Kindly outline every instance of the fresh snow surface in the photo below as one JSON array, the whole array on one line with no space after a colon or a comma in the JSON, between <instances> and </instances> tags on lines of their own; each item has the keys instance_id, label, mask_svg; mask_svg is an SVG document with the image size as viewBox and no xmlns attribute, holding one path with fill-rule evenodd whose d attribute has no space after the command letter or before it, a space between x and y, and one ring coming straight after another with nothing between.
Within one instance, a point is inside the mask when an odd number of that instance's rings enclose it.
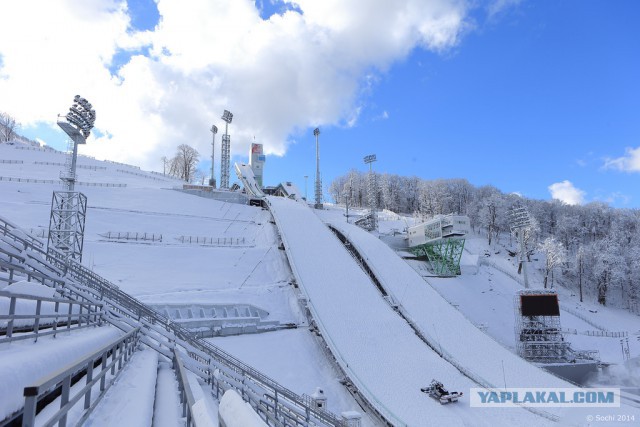
<instances>
[{"instance_id":1,"label":"fresh snow surface","mask_svg":"<svg viewBox=\"0 0 640 427\"><path fill-rule=\"evenodd\" d=\"M115 426L151 426L154 413L154 404L158 364L158 353L150 348L135 352L114 383L86 421L84 426L102 426L106 425Z\"/></svg>"},{"instance_id":2,"label":"fresh snow surface","mask_svg":"<svg viewBox=\"0 0 640 427\"><path fill-rule=\"evenodd\" d=\"M170 362L160 361L158 367L155 397L154 405L153 424L156 427L173 427L183 425L181 416L182 412L179 395L178 383Z\"/></svg>"},{"instance_id":3,"label":"fresh snow surface","mask_svg":"<svg viewBox=\"0 0 640 427\"><path fill-rule=\"evenodd\" d=\"M257 208L202 198L172 190L182 182L131 166L99 161L80 155L78 164L95 169L79 168L77 174L80 182L123 184L127 187L76 186L88 197L88 205L83 264L141 300L152 303L249 303L268 310L270 320L303 324L305 320L298 307L296 292L290 284L293 277L284 252L278 249L279 240L269 212ZM298 393L309 393L321 386L327 395L329 409L335 413L362 409L339 382L340 376L321 348L316 337L305 329L213 339L215 343ZM504 248L494 245L487 247L486 239L469 237L463 259L463 276L453 279L428 278L429 283L473 323L486 325L488 334L508 349L514 346L513 317L513 293L522 287L507 272L516 270L511 260L506 259ZM24 162L0 164L0 177L48 180L56 184L0 180L0 214L29 232L38 233L48 228L52 191L64 189L58 178L66 157L63 153L47 150L19 149L18 145L0 144L0 159ZM98 340L96 348L109 338L102 336L107 331L117 334L114 328L91 328L50 338L0 345L0 417L6 413L15 393L14 409L23 405L22 390L14 375L36 377L48 372L51 361L64 360L87 349L83 339ZM356 332L353 312L358 314L365 309L359 299L348 307L336 306L329 310L336 319L322 321L339 323L344 340L355 343L349 353L364 352L374 346L369 357L377 375L390 394L413 392L438 377L450 389L466 392L475 384L449 368L439 368L440 359L418 378L408 381L394 375L393 364L407 363L404 354L410 346L401 343L399 360L385 360L386 350L376 354L378 345L388 334L384 323L378 337L362 340ZM430 414L435 402L422 393L404 405L428 412L429 416L411 425L449 425L459 419L467 425L544 425L546 420L521 409L483 410L469 408L466 394L457 405L449 405ZM583 331L596 329L595 324L611 331L630 331L631 356L640 354L640 345L633 334L640 329L639 318L623 311L577 301L577 297L561 288L559 292L561 304L581 317L562 312L562 326ZM599 349L605 361L617 362L608 384L638 386L640 376L623 367L618 339L594 338L578 334L567 337L578 349ZM415 224L416 219L382 211L379 232L391 235ZM244 239L240 246L184 244L179 240L186 237ZM114 240L104 236L109 232L162 234L162 241ZM311 257L315 251L312 231L303 246L320 270L332 270L332 256ZM326 204L322 215L333 214L335 221L345 221L344 210ZM217 405L204 386L208 412L217 414ZM158 385L158 398L166 393L175 398L175 388ZM338 282L350 286L340 277L337 282L326 285L328 300ZM28 348L35 358L20 355L12 353L20 348ZM454 324L444 330L459 337ZM363 427L375 422L365 414ZM423 264L411 265L426 275ZM350 214L363 214L367 211L350 209ZM107 421L95 419L95 425L108 425ZM606 414L606 410L594 410L593 414ZM533 277L537 270L533 266L528 270ZM308 224L296 225L302 232ZM402 243L402 235L392 237ZM436 417L443 411L445 419ZM576 425L585 425L583 418Z\"/></svg>"},{"instance_id":4,"label":"fresh snow surface","mask_svg":"<svg viewBox=\"0 0 640 427\"><path fill-rule=\"evenodd\" d=\"M36 343L31 340L25 340L0 345L0 420L23 407L24 403L23 391L25 387L30 386L45 376L66 366L69 362L99 349L110 341L122 335L121 331L113 327L106 326L67 332L60 332L55 339L51 336L41 337Z\"/></svg>"},{"instance_id":5,"label":"fresh snow surface","mask_svg":"<svg viewBox=\"0 0 640 427\"><path fill-rule=\"evenodd\" d=\"M248 403L243 401L239 394L234 390L230 389L225 392L220 401L220 406L219 410L220 414L220 418L224 421L227 427L265 427L267 426L258 415L254 412L252 407Z\"/></svg>"},{"instance_id":6,"label":"fresh snow surface","mask_svg":"<svg viewBox=\"0 0 640 427\"><path fill-rule=\"evenodd\" d=\"M441 350L447 359L464 368L472 378L489 387L498 388L503 387L505 383L510 387L553 387L558 388L573 387L573 385L525 361L495 341L469 321L464 315L444 299L412 268L390 248L375 236L354 225L331 221L332 225L341 231L367 261L375 274L394 301L401 305L411 319L432 344ZM544 408L548 412L554 413L565 420L574 419L585 419L591 409L585 411L580 408ZM617 413L628 414L631 409L624 405ZM634 408L633 413L640 417L640 411ZM451 325L455 325L455 333L450 333Z\"/></svg>"},{"instance_id":7,"label":"fresh snow surface","mask_svg":"<svg viewBox=\"0 0 640 427\"><path fill-rule=\"evenodd\" d=\"M421 341L407 323L397 315L382 297L369 278L355 262L341 244L310 208L291 200L269 197L269 202L279 227L298 285L306 294L309 307L324 338L342 368L364 396L395 425L424 425L426 419L432 425L511 425L517 423L528 425L544 425L547 420L522 409L502 410L471 408L465 405L442 405L421 392L420 388L428 385L432 378L437 378L453 391L464 391L476 385Z\"/></svg>"}]
</instances>

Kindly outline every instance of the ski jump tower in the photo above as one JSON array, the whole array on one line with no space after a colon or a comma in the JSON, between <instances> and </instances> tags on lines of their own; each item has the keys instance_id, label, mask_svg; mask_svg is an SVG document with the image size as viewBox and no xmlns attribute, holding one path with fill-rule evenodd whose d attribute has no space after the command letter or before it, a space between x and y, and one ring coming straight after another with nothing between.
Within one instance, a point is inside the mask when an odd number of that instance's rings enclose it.
<instances>
[{"instance_id":1,"label":"ski jump tower","mask_svg":"<svg viewBox=\"0 0 640 427\"><path fill-rule=\"evenodd\" d=\"M460 265L461 256L464 248L465 240L464 236L470 232L470 221L468 217L463 215L440 215L424 223L408 228L408 242L409 250L419 258L426 258L429 262L434 273L439 276L453 276L461 274Z\"/></svg>"},{"instance_id":2,"label":"ski jump tower","mask_svg":"<svg viewBox=\"0 0 640 427\"><path fill-rule=\"evenodd\" d=\"M231 122L233 118L233 114L227 110L224 110L223 116L221 117L225 122L225 133L222 138L221 157L221 167L220 188L227 190L229 189L230 171L230 136L228 133L228 127Z\"/></svg>"},{"instance_id":3,"label":"ski jump tower","mask_svg":"<svg viewBox=\"0 0 640 427\"><path fill-rule=\"evenodd\" d=\"M64 253L68 257L80 262L82 258L83 243L87 203L86 195L75 191L77 155L79 144L85 144L90 132L94 125L96 114L92 106L86 99L76 95L73 104L65 116L59 116L57 123L69 137L69 151L64 170L60 176L66 187L66 191L53 191L48 240L48 248L53 247Z\"/></svg>"}]
</instances>

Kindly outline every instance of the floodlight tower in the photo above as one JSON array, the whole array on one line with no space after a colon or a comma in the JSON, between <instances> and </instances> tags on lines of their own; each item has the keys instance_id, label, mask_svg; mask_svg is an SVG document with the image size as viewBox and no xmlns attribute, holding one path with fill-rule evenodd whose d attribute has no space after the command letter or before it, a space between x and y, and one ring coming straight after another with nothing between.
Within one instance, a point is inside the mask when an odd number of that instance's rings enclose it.
<instances>
[{"instance_id":1,"label":"floodlight tower","mask_svg":"<svg viewBox=\"0 0 640 427\"><path fill-rule=\"evenodd\" d=\"M213 135L212 146L211 167L211 177L209 181L209 185L213 188L216 188L216 182L214 173L215 155L215 138L218 131L218 128L214 125L212 125L211 129L210 129Z\"/></svg>"},{"instance_id":2,"label":"floodlight tower","mask_svg":"<svg viewBox=\"0 0 640 427\"><path fill-rule=\"evenodd\" d=\"M519 264L522 269L524 280L524 285L527 290L529 287L525 256L525 250L524 236L525 232L531 228L531 218L526 208L519 206L515 206L509 211L509 215L512 233L517 233L519 240L520 249L519 254Z\"/></svg>"},{"instance_id":3,"label":"floodlight tower","mask_svg":"<svg viewBox=\"0 0 640 427\"><path fill-rule=\"evenodd\" d=\"M73 104L65 116L59 116L57 123L70 138L69 153L64 170L60 177L66 186L66 191L53 191L48 241L48 248L54 247L64 253L67 257L81 262L82 256L85 221L86 217L87 197L83 194L75 191L77 154L79 144L84 144L94 125L96 114L92 106L86 99L76 95Z\"/></svg>"},{"instance_id":4,"label":"floodlight tower","mask_svg":"<svg viewBox=\"0 0 640 427\"><path fill-rule=\"evenodd\" d=\"M221 117L225 122L225 133L222 138L221 159L221 177L220 188L228 190L229 189L230 169L230 137L228 133L228 127L231 122L233 118L233 114L227 110L224 110L223 116Z\"/></svg>"},{"instance_id":5,"label":"floodlight tower","mask_svg":"<svg viewBox=\"0 0 640 427\"><path fill-rule=\"evenodd\" d=\"M322 185L320 171L319 146L319 138L320 132L319 128L315 128L313 133L316 139L316 169L315 192L315 201L314 208L319 209L323 209L322 198Z\"/></svg>"},{"instance_id":6,"label":"floodlight tower","mask_svg":"<svg viewBox=\"0 0 640 427\"><path fill-rule=\"evenodd\" d=\"M375 175L372 169L372 165L377 159L375 154L364 156L364 163L369 165L370 169L368 179L368 191L370 210L371 223L370 228L375 230L377 226L376 209L376 190Z\"/></svg>"}]
</instances>

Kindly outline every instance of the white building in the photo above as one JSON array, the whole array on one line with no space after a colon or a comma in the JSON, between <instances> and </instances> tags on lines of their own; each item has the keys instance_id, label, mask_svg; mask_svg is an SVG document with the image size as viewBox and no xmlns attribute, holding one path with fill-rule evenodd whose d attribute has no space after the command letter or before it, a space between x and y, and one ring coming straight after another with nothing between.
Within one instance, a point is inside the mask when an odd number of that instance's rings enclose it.
<instances>
[{"instance_id":1,"label":"white building","mask_svg":"<svg viewBox=\"0 0 640 427\"><path fill-rule=\"evenodd\" d=\"M263 152L263 145L261 144L251 143L251 150L249 158L249 165L251 168L257 184L261 190L263 187L263 177L264 165L266 158Z\"/></svg>"},{"instance_id":2,"label":"white building","mask_svg":"<svg viewBox=\"0 0 640 427\"><path fill-rule=\"evenodd\" d=\"M413 226L408 229L408 239L409 247L413 247L434 242L441 239L457 237L461 237L470 232L470 221L468 217L463 215L440 215L426 222Z\"/></svg>"}]
</instances>

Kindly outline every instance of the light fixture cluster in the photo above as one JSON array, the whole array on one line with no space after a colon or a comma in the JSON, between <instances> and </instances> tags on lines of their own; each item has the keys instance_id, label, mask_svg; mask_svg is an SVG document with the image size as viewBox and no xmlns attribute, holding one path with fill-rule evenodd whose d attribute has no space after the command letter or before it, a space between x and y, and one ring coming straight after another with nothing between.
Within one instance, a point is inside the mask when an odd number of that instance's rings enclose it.
<instances>
[{"instance_id":1,"label":"light fixture cluster","mask_svg":"<svg viewBox=\"0 0 640 427\"><path fill-rule=\"evenodd\" d=\"M229 124L231 123L233 118L233 114L227 110L224 110L223 116L221 117L225 122Z\"/></svg>"},{"instance_id":2,"label":"light fixture cluster","mask_svg":"<svg viewBox=\"0 0 640 427\"><path fill-rule=\"evenodd\" d=\"M66 119L80 130L86 139L90 134L91 129L93 128L96 117L96 113L91 104L84 98L78 95L74 96L74 103L67 114Z\"/></svg>"}]
</instances>

